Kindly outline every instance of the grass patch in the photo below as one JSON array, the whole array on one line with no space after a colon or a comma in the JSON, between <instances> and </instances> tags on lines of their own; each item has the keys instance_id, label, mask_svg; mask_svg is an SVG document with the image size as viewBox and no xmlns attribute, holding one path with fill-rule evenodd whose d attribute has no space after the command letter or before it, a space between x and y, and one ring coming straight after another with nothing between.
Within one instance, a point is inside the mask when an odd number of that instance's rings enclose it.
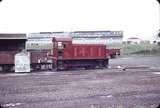
<instances>
[{"instance_id":1,"label":"grass patch","mask_svg":"<svg viewBox=\"0 0 160 108\"><path fill-rule=\"evenodd\" d=\"M160 46L156 45L158 44L153 44L143 43L141 44L108 44L109 47L114 48L121 48L121 51L122 55L129 55L133 54L148 55L160 55Z\"/></svg>"}]
</instances>

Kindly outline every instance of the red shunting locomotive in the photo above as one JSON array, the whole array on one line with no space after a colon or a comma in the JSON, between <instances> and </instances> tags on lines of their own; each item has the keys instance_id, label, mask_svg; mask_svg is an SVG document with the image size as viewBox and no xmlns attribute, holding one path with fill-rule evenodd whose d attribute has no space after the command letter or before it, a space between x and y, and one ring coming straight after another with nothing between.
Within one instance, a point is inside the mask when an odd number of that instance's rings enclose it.
<instances>
[{"instance_id":1,"label":"red shunting locomotive","mask_svg":"<svg viewBox=\"0 0 160 108\"><path fill-rule=\"evenodd\" d=\"M95 68L103 68L108 67L108 63L109 61L108 57L109 55L110 54L106 53L106 45L102 44L76 44L72 43L72 38L66 37L68 38L53 38L53 65L56 70L65 70L74 67L82 67L86 69Z\"/></svg>"}]
</instances>

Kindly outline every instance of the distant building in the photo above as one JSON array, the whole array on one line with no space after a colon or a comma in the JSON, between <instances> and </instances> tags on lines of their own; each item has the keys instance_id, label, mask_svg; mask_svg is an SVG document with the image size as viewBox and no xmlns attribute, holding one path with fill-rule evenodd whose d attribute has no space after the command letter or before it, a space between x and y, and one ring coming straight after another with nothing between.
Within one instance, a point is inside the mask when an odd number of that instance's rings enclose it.
<instances>
[{"instance_id":1,"label":"distant building","mask_svg":"<svg viewBox=\"0 0 160 108\"><path fill-rule=\"evenodd\" d=\"M47 39L52 39L54 37L61 36L65 36L69 34L66 32L39 32L37 33L29 33L27 36L28 40L32 40L36 39L37 40L42 39L40 40Z\"/></svg>"},{"instance_id":2,"label":"distant building","mask_svg":"<svg viewBox=\"0 0 160 108\"><path fill-rule=\"evenodd\" d=\"M123 35L123 31L75 31L71 33L73 34L72 35L73 39L79 41L77 40L81 41L82 39L82 41L86 40L87 42L89 39L90 43L91 41L94 42L94 41L96 42L100 41L98 42L111 43L122 43Z\"/></svg>"},{"instance_id":3,"label":"distant building","mask_svg":"<svg viewBox=\"0 0 160 108\"><path fill-rule=\"evenodd\" d=\"M65 36L69 35L65 32L40 32L38 33L29 33L27 36L26 48L29 49L43 49L41 48L46 49L51 49L53 45L52 44L52 38L54 37L61 36Z\"/></svg>"},{"instance_id":4,"label":"distant building","mask_svg":"<svg viewBox=\"0 0 160 108\"><path fill-rule=\"evenodd\" d=\"M134 37L130 37L132 38L128 38L126 42L129 44L140 44L142 40L140 38Z\"/></svg>"},{"instance_id":5,"label":"distant building","mask_svg":"<svg viewBox=\"0 0 160 108\"><path fill-rule=\"evenodd\" d=\"M45 44L46 43L50 43L52 42L52 38L55 37L64 37L68 36L73 38L73 43L82 43L87 44L87 43L91 44L104 43L104 44L109 43L122 43L123 35L123 31L75 31L73 32L43 32L35 33L31 33L27 35L28 40L27 44L35 44L36 42L36 45L43 43Z\"/></svg>"}]
</instances>

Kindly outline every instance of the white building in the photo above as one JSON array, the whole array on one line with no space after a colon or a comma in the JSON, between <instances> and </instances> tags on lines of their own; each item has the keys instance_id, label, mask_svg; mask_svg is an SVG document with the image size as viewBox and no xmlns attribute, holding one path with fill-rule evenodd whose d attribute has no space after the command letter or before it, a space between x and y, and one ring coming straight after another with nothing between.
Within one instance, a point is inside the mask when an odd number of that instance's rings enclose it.
<instances>
[{"instance_id":1,"label":"white building","mask_svg":"<svg viewBox=\"0 0 160 108\"><path fill-rule=\"evenodd\" d=\"M83 43L86 42L97 43L95 42L100 43L106 43L104 44L109 43L122 43L123 35L123 31L74 31L73 33L72 31L72 36L74 41L79 42L83 41Z\"/></svg>"},{"instance_id":2,"label":"white building","mask_svg":"<svg viewBox=\"0 0 160 108\"><path fill-rule=\"evenodd\" d=\"M27 35L27 39L28 41L26 43L27 48L33 48L31 47L39 49L40 48L50 48L52 44L52 38L55 37L68 37L68 36L73 38L73 43L90 44L98 44L96 43L100 44L113 43L122 43L123 35L123 31L76 31L72 32L45 32L35 33L31 33ZM49 46L50 46L50 47L46 47Z\"/></svg>"}]
</instances>

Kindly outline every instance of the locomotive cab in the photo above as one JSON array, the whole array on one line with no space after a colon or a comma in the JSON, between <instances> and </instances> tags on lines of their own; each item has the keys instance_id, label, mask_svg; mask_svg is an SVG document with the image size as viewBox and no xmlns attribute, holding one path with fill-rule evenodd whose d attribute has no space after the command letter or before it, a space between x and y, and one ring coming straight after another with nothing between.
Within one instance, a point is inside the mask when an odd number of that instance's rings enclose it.
<instances>
[{"instance_id":1,"label":"locomotive cab","mask_svg":"<svg viewBox=\"0 0 160 108\"><path fill-rule=\"evenodd\" d=\"M61 50L65 48L66 48L67 44L64 42L58 42L58 49Z\"/></svg>"},{"instance_id":2,"label":"locomotive cab","mask_svg":"<svg viewBox=\"0 0 160 108\"><path fill-rule=\"evenodd\" d=\"M57 69L55 70L60 70L64 69L64 64L63 66L64 62L63 64L64 58L64 54L65 50L69 48L72 44L72 38L68 37L64 38L53 38L53 67Z\"/></svg>"}]
</instances>

